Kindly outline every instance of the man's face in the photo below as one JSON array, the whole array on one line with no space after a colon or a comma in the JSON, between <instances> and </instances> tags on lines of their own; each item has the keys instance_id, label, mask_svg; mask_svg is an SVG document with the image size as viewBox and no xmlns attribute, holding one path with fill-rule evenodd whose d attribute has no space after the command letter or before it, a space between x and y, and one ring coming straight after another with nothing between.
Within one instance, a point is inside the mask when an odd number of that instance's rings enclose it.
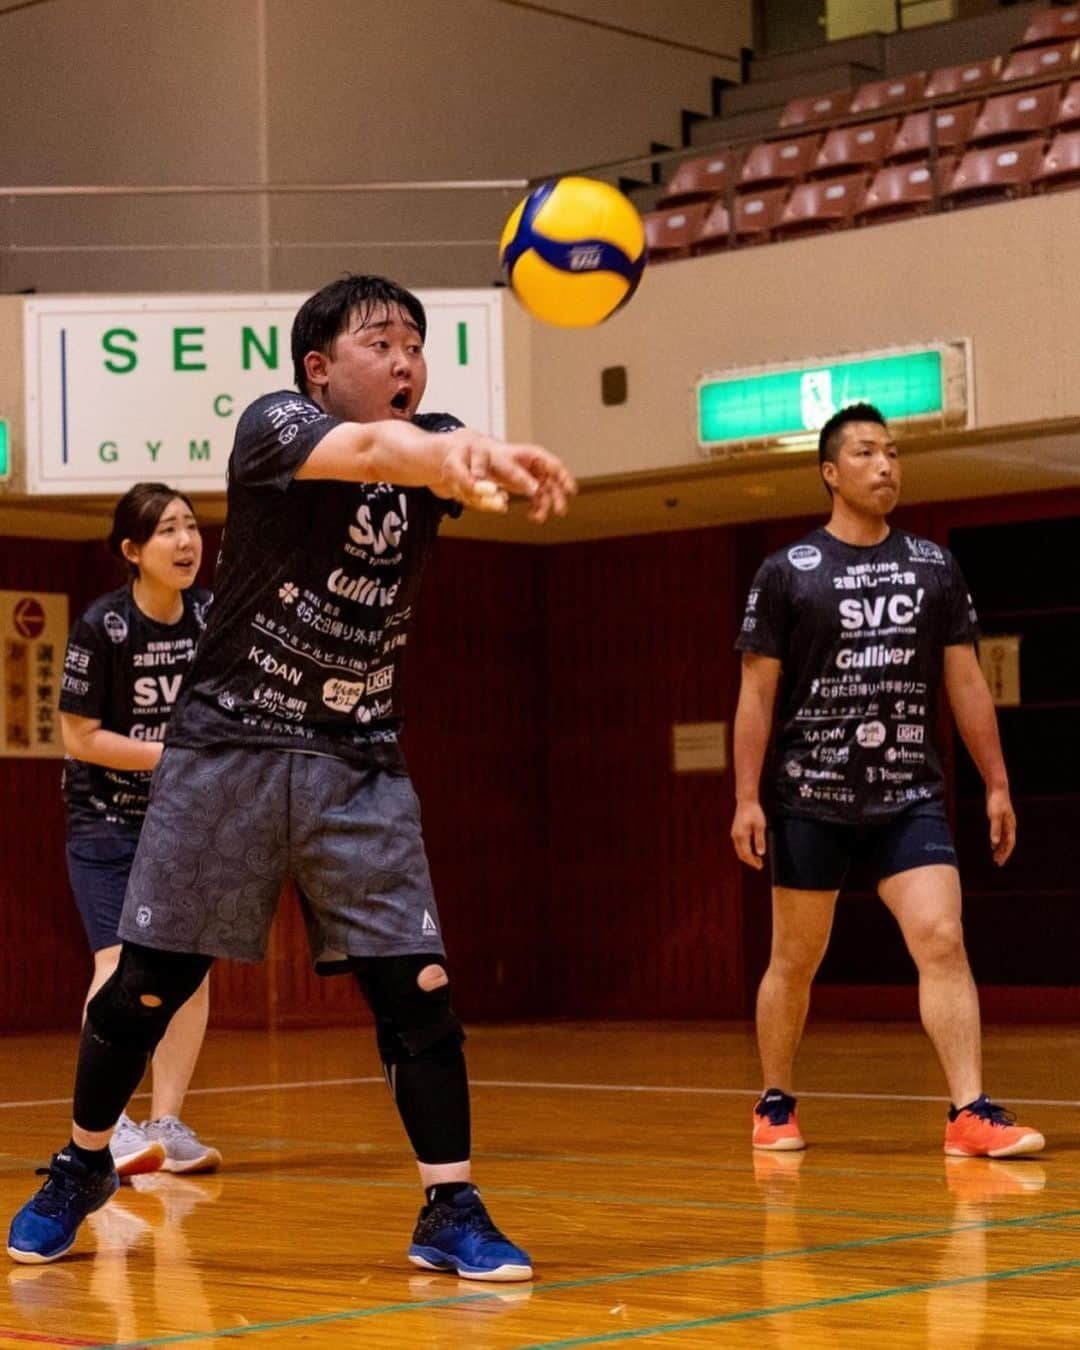
<instances>
[{"instance_id":1,"label":"man's face","mask_svg":"<svg viewBox=\"0 0 1080 1350\"><path fill-rule=\"evenodd\" d=\"M822 467L823 476L835 495L856 511L884 517L892 511L898 500L901 476L897 447L887 428L872 422L853 422L845 425L843 440L835 464L827 460Z\"/></svg>"},{"instance_id":2,"label":"man's face","mask_svg":"<svg viewBox=\"0 0 1080 1350\"><path fill-rule=\"evenodd\" d=\"M325 410L345 420L363 422L393 419L409 420L417 410L426 387L427 370L420 333L405 308L389 307L368 314L365 321L355 309L341 333L335 338L329 354L309 353L305 361L310 394Z\"/></svg>"}]
</instances>

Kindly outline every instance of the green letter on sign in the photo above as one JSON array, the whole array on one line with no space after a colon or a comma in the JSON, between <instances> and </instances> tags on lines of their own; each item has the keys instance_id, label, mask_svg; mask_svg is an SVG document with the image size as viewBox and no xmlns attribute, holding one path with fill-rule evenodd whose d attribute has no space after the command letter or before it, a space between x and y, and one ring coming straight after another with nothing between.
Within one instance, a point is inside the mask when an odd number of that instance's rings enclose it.
<instances>
[{"instance_id":1,"label":"green letter on sign","mask_svg":"<svg viewBox=\"0 0 1080 1350\"><path fill-rule=\"evenodd\" d=\"M205 334L205 329L201 327L177 328L173 330L173 343L174 369L178 371L183 370L193 371L206 370L206 362L185 360L190 355L201 354L203 350L201 341L187 341L192 337L200 337Z\"/></svg>"},{"instance_id":2,"label":"green letter on sign","mask_svg":"<svg viewBox=\"0 0 1080 1350\"><path fill-rule=\"evenodd\" d=\"M125 339L131 343L137 342L137 335L129 329L123 328L109 329L103 336L102 345L105 351L119 360L105 360L104 365L112 373L129 373L135 369L137 364L137 356L134 350L118 345L118 339Z\"/></svg>"},{"instance_id":3,"label":"green letter on sign","mask_svg":"<svg viewBox=\"0 0 1080 1350\"><path fill-rule=\"evenodd\" d=\"M276 369L278 365L278 330L276 326L270 328L266 348L260 342L253 329L246 326L242 329L242 364L244 370L250 370L252 363L252 348L256 351L268 369Z\"/></svg>"},{"instance_id":4,"label":"green letter on sign","mask_svg":"<svg viewBox=\"0 0 1080 1350\"><path fill-rule=\"evenodd\" d=\"M210 441L205 439L200 442L193 440L189 440L189 458L191 461L200 460L209 460L211 453Z\"/></svg>"}]
</instances>

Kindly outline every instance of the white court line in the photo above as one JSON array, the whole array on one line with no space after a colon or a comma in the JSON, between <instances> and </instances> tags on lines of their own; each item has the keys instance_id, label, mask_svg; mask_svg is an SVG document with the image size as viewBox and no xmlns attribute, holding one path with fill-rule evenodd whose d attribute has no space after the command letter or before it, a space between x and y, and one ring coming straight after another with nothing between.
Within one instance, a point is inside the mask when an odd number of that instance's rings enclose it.
<instances>
[{"instance_id":1,"label":"white court line","mask_svg":"<svg viewBox=\"0 0 1080 1350\"><path fill-rule=\"evenodd\" d=\"M641 1093L684 1095L732 1096L754 1099L760 1094L757 1088L742 1088L672 1085L584 1083L562 1082L470 1079L471 1086L520 1090L540 1090ZM385 1078L374 1076L192 1088L187 1095L237 1094L243 1093L373 1084L385 1084ZM799 1094L800 1098L831 1100L918 1102L942 1103L948 1099L939 1095L843 1092L808 1092ZM0 1102L0 1109L16 1109L69 1104L71 1097ZM1080 1107L1080 1100L1065 1099L1009 1098L1009 1103L1023 1106ZM136 1097L149 1097L149 1093L137 1093Z\"/></svg>"}]
</instances>

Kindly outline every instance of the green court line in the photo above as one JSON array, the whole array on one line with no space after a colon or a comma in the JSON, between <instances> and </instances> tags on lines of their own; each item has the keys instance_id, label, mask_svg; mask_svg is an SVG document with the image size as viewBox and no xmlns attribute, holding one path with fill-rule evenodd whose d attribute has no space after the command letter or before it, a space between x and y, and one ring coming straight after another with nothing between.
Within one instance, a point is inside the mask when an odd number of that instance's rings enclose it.
<instances>
[{"instance_id":1,"label":"green court line","mask_svg":"<svg viewBox=\"0 0 1080 1350\"><path fill-rule=\"evenodd\" d=\"M659 1267L532 1285L532 1296L612 1285L634 1280L692 1274L738 1266L834 1254L840 1252L950 1237L960 1232L1028 1227L1051 1220L1080 1217L1080 1209L1023 1218L982 1221L913 1233L894 1234L771 1252L747 1254L673 1266ZM363 1319L370 1317L468 1304L493 1297L490 1289L481 1293L375 1306L296 1318L123 1342L103 1342L85 1350L147 1350L151 1347L173 1345ZM1058 1263L1061 1268L1080 1266L1079 1260ZM856 1296L838 1296L833 1302L849 1301ZM882 1296L875 1291L862 1296L866 1298ZM1001 1278L992 1274L973 1278ZM523 1347L519 1350L538 1350L534 1347ZM554 1343L572 1345L576 1342Z\"/></svg>"},{"instance_id":2,"label":"green court line","mask_svg":"<svg viewBox=\"0 0 1080 1350\"><path fill-rule=\"evenodd\" d=\"M659 1324L638 1329L606 1333L521 1346L516 1350L566 1350L576 1347L605 1344L770 1317L867 1302L876 1300L1048 1273L1054 1273L1080 1267L1080 1260L1068 1260L1041 1265L1027 1266L905 1286L895 1286L880 1290L868 1290L795 1304L779 1305L745 1310L675 1323Z\"/></svg>"},{"instance_id":3,"label":"green court line","mask_svg":"<svg viewBox=\"0 0 1080 1350\"><path fill-rule=\"evenodd\" d=\"M855 1219L870 1222L899 1222L915 1224L931 1224L940 1221L941 1215L912 1215L758 1202L717 1201L595 1192L582 1193L553 1189L486 1185L481 1187L486 1195L532 1199L560 1199L578 1203L638 1206L743 1213L781 1213L823 1218ZM323 1176L313 1173L296 1174L275 1170L259 1173L259 1179L301 1183L305 1185L354 1186L363 1189L415 1189L414 1182Z\"/></svg>"}]
</instances>

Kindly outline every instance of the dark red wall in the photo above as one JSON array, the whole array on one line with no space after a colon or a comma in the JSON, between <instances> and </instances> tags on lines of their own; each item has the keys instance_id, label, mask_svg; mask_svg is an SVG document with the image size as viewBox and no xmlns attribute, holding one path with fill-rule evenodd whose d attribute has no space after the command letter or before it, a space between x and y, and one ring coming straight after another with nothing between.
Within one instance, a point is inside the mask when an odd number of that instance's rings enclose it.
<instances>
[{"instance_id":1,"label":"dark red wall","mask_svg":"<svg viewBox=\"0 0 1080 1350\"><path fill-rule=\"evenodd\" d=\"M672 723L732 719L738 666L731 647L743 596L760 559L813 522L790 521L543 548L441 540L420 605L408 670L406 751L423 805L426 835L460 1010L468 1018L746 1016L768 947L768 887L736 865L728 840L732 803L731 775L677 775L672 772ZM75 1025L90 965L64 872L58 762L0 761L0 1031ZM287 896L264 967L221 966L215 974L215 1021L233 1026L346 1021L363 1014L350 981L317 979L308 970L302 924ZM72 614L118 579L102 545L0 538L0 588L68 591ZM1080 492L949 505L910 511L900 523L946 541L952 527L1080 513ZM913 1006L909 991L885 990L878 1002L872 986L821 990L839 1010L883 1012ZM1016 990L1008 1007L1023 1010Z\"/></svg>"}]
</instances>

